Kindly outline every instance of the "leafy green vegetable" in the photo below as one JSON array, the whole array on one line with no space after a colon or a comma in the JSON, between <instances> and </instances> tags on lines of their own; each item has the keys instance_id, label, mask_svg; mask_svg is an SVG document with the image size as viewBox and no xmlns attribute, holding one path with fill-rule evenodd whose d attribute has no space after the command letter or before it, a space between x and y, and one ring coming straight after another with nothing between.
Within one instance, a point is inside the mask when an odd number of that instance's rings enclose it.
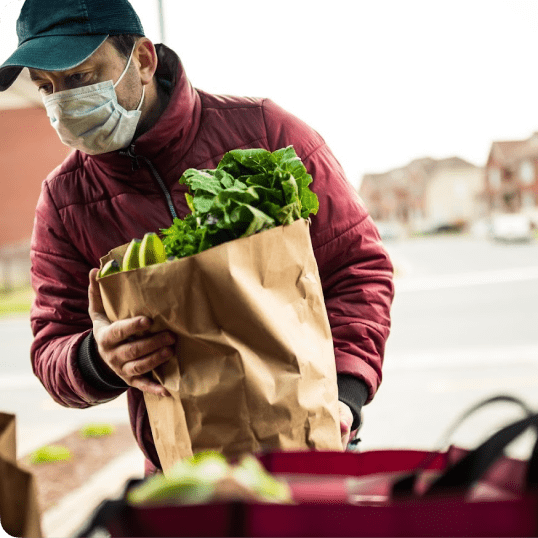
<instances>
[{"instance_id":1,"label":"leafy green vegetable","mask_svg":"<svg viewBox=\"0 0 538 538\"><path fill-rule=\"evenodd\" d=\"M278 480L266 470L256 457L251 454L247 454L241 459L239 463L232 468L232 477L256 494L258 498L266 501L277 502L287 502L291 500L291 492L289 486L284 482Z\"/></svg>"},{"instance_id":2,"label":"leafy green vegetable","mask_svg":"<svg viewBox=\"0 0 538 538\"><path fill-rule=\"evenodd\" d=\"M215 484L227 475L229 467L227 461L221 454L214 451L206 451L185 459L178 461L171 470L169 476L158 474L149 478L140 485L131 490L128 494L128 500L132 505L143 504L190 503L203 503L209 501L215 490Z\"/></svg>"},{"instance_id":3,"label":"leafy green vegetable","mask_svg":"<svg viewBox=\"0 0 538 538\"><path fill-rule=\"evenodd\" d=\"M191 213L182 220L175 218L171 227L161 230L167 256L179 258L192 255L212 247L237 238L250 236L260 231L280 225L290 224L300 218L307 219L310 214L316 214L319 207L317 195L308 188L312 180L292 146L272 152L262 149L233 150L225 154L215 170L187 169L178 182L188 185L189 189L186 198Z\"/></svg>"},{"instance_id":4,"label":"leafy green vegetable","mask_svg":"<svg viewBox=\"0 0 538 538\"><path fill-rule=\"evenodd\" d=\"M201 504L225 498L226 500L248 498L254 498L259 501L285 503L292 502L291 491L288 485L272 476L253 455L247 454L236 464L230 464L223 455L215 451L208 450L179 461L172 468L168 476L161 474L154 475L127 492L127 500L132 505L158 505Z\"/></svg>"}]
</instances>

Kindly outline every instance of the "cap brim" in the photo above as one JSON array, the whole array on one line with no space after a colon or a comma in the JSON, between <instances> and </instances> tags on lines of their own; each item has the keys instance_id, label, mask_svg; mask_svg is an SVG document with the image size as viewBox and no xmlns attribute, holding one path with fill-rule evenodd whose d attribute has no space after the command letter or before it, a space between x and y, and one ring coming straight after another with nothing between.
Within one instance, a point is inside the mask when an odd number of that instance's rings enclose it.
<instances>
[{"instance_id":1,"label":"cap brim","mask_svg":"<svg viewBox=\"0 0 538 538\"><path fill-rule=\"evenodd\" d=\"M75 67L88 59L107 38L109 35L84 35L66 36L58 35L37 37L22 44L17 49L0 67L0 92L8 89L18 76L24 67L48 71L63 71Z\"/></svg>"}]
</instances>

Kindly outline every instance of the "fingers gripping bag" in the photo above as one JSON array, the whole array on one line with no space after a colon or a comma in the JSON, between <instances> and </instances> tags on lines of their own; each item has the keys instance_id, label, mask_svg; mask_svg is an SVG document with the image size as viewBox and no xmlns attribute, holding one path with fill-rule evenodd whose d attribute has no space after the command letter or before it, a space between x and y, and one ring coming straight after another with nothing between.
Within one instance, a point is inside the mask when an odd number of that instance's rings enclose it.
<instances>
[{"instance_id":1,"label":"fingers gripping bag","mask_svg":"<svg viewBox=\"0 0 538 538\"><path fill-rule=\"evenodd\" d=\"M269 450L309 449L342 450L339 423L337 383L333 342L309 230L309 214L318 212L317 196L307 187L312 180L291 146L272 153L262 149L234 150L225 155L215 170L187 170L179 181L189 186L187 201L192 213L162 232L166 261L128 270L120 270L99 279L105 310L111 321L145 314L154 320L153 331L170 330L178 336L175 357L151 373L171 394L169 398L143 393L156 447L165 474L180 459L205 450L216 450L229 457ZM101 259L101 270L114 259L120 268L129 245L122 245Z\"/></svg>"}]
</instances>

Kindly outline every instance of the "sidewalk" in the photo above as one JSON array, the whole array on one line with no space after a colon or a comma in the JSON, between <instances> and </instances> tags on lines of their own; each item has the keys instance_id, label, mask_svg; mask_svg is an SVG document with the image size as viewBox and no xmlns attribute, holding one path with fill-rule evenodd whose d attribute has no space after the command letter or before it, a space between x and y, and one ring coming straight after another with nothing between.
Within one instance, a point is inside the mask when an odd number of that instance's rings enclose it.
<instances>
[{"instance_id":1,"label":"sidewalk","mask_svg":"<svg viewBox=\"0 0 538 538\"><path fill-rule=\"evenodd\" d=\"M42 514L41 524L44 538L71 538L81 531L95 509L103 500L117 498L122 492L126 482L132 478L142 478L144 474L144 459L140 450L137 446L125 454L114 459L91 477L85 485L67 495L55 506Z\"/></svg>"}]
</instances>

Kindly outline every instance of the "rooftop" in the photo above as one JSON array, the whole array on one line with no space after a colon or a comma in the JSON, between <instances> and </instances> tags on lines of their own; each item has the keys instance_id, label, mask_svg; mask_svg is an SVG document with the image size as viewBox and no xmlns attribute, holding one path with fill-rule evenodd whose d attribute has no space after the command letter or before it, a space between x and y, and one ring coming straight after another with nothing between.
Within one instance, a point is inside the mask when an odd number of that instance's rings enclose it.
<instances>
[{"instance_id":1,"label":"rooftop","mask_svg":"<svg viewBox=\"0 0 538 538\"><path fill-rule=\"evenodd\" d=\"M496 160L505 165L510 166L527 157L534 156L538 156L538 132L534 132L532 136L525 140L497 141L493 141L491 148L490 155L495 154Z\"/></svg>"}]
</instances>

